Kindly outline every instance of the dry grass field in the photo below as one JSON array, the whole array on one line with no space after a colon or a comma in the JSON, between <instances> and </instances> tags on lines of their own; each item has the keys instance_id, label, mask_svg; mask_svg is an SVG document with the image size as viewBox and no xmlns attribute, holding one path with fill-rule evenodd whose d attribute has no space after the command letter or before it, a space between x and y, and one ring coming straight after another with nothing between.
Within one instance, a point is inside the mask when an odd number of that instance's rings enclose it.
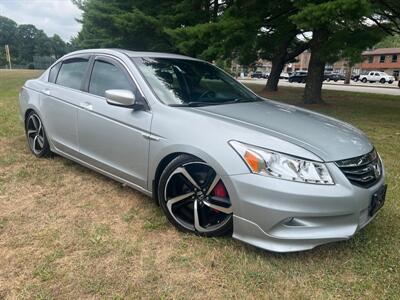
<instances>
[{"instance_id":1,"label":"dry grass field","mask_svg":"<svg viewBox=\"0 0 400 300\"><path fill-rule=\"evenodd\" d=\"M18 92L24 81L39 74L34 71L0 71L0 299L217 299L226 298L249 299L307 299L312 298L329 299L399 299L400 293L400 97L334 92L326 92L324 96L328 105L311 108L355 124L370 136L385 161L389 186L386 204L375 221L351 240L322 246L307 252L287 254L277 254L257 249L229 238L202 238L177 232L167 221L158 207L148 197L59 156L48 159L37 159L28 151L23 130L18 118ZM301 89L286 88L277 93L265 95L271 98L292 103L300 102Z\"/></svg>"}]
</instances>

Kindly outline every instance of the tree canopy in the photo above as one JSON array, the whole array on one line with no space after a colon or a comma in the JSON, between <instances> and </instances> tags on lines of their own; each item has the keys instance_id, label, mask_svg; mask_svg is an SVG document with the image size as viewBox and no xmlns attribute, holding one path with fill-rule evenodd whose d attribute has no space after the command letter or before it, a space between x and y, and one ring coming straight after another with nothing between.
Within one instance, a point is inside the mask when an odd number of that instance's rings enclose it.
<instances>
[{"instance_id":1,"label":"tree canopy","mask_svg":"<svg viewBox=\"0 0 400 300\"><path fill-rule=\"evenodd\" d=\"M62 40L60 36L56 35L49 37L41 30L37 29L34 25L28 24L19 25L12 20L0 15L0 65L5 65L7 64L4 53L4 46L9 45L13 64L26 65L30 65L34 67L45 67L50 63L63 55L69 51L69 45Z\"/></svg>"},{"instance_id":2,"label":"tree canopy","mask_svg":"<svg viewBox=\"0 0 400 300\"><path fill-rule=\"evenodd\" d=\"M360 60L361 52L379 42L387 35L400 34L400 2L396 0L295 0L267 1L261 0L72 0L83 12L81 22L82 28L77 37L67 44L58 36L49 37L42 31L31 25L18 25L5 17L0 17L0 45L9 44L15 61L26 64L32 62L36 56L58 57L72 48L95 48L104 47L151 51L177 52L227 65L234 58L247 65L261 58L272 61L272 70L266 86L268 90L276 90L280 74L285 64L292 61L306 49L312 50L304 100L309 103L321 102L321 89L325 64L344 57L350 65Z\"/></svg>"}]
</instances>

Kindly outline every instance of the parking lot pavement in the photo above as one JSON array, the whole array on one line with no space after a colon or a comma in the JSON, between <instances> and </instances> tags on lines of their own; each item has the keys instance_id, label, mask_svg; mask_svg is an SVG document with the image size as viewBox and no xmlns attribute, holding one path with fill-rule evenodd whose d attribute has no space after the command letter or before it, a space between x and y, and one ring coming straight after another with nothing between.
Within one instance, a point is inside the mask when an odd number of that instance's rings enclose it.
<instances>
[{"instance_id":1,"label":"parking lot pavement","mask_svg":"<svg viewBox=\"0 0 400 300\"><path fill-rule=\"evenodd\" d=\"M397 82L391 84L371 83L351 82L351 85L345 85L342 80L339 82L324 82L323 89L330 90L346 91L364 93L384 94L391 95L396 95L400 96L400 88L397 87ZM306 84L296 83L290 83L286 80L279 80L279 86L300 87L304 87ZM253 83L263 85L267 84L265 79L240 79L241 82L246 83Z\"/></svg>"}]
</instances>

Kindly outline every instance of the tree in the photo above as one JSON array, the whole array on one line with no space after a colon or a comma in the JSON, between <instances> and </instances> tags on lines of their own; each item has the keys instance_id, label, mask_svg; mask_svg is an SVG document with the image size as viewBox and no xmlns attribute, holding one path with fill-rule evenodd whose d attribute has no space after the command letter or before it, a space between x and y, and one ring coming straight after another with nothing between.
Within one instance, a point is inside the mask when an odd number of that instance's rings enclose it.
<instances>
[{"instance_id":1,"label":"tree","mask_svg":"<svg viewBox=\"0 0 400 300\"><path fill-rule=\"evenodd\" d=\"M51 39L51 52L57 60L59 58L68 52L67 49L67 44L63 41L59 35L55 34Z\"/></svg>"},{"instance_id":2,"label":"tree","mask_svg":"<svg viewBox=\"0 0 400 300\"><path fill-rule=\"evenodd\" d=\"M263 23L261 29L257 35L257 47L260 57L270 60L272 64L271 71L267 81L266 88L267 91L276 91L278 88L278 84L280 76L285 64L292 61L303 52L311 46L308 40L303 34L304 33L302 29L296 26L290 18L293 15L298 11L293 5L294 1L288 1L270 2L267 11L267 15L262 16ZM298 37L302 35L301 39Z\"/></svg>"},{"instance_id":3,"label":"tree","mask_svg":"<svg viewBox=\"0 0 400 300\"><path fill-rule=\"evenodd\" d=\"M215 60L238 59L241 64L249 65L259 58L267 59L272 61L272 69L266 86L267 90L276 90L280 74L285 64L308 48L308 42L297 37L303 32L288 18L298 10L293 5L293 1L287 0L276 2L257 0L247 1L240 0L228 2L215 1L218 5L218 14L213 15L205 13L200 14L204 19L195 26L185 26L169 31L178 49L185 54L196 56L209 60ZM209 6L204 10L209 12ZM212 3L214 10L215 10L215 3Z\"/></svg>"},{"instance_id":4,"label":"tree","mask_svg":"<svg viewBox=\"0 0 400 300\"><path fill-rule=\"evenodd\" d=\"M7 64L4 51L4 46L8 44L10 48L10 52L13 54L12 59L16 54L17 56L16 50L17 50L14 44L15 42L15 37L17 29L17 23L16 23L12 20L2 16L0 16L0 65L3 65Z\"/></svg>"},{"instance_id":5,"label":"tree","mask_svg":"<svg viewBox=\"0 0 400 300\"><path fill-rule=\"evenodd\" d=\"M154 0L147 1L141 0L132 0L128 1L116 0L111 1L101 0L89 0L85 1L74 1L83 11L82 22L82 29L75 42L82 48L103 47L117 47L135 50L149 50L168 51L174 48L165 32L166 14L167 16L176 2L171 0L159 2Z\"/></svg>"},{"instance_id":6,"label":"tree","mask_svg":"<svg viewBox=\"0 0 400 300\"><path fill-rule=\"evenodd\" d=\"M318 103L322 103L321 92L324 75L325 65L328 62L333 62L342 57L346 57L346 53L354 56L358 53L360 54L362 50L377 43L382 36L376 27L365 21L366 17L371 16L374 12L373 7L369 1L365 0L339 0L325 1L317 0L313 1L305 0L299 0L294 2L299 12L291 18L297 25L304 30L312 31L312 39L310 42L311 55L308 69L308 73L304 95L304 102L308 104Z\"/></svg>"},{"instance_id":7,"label":"tree","mask_svg":"<svg viewBox=\"0 0 400 300\"><path fill-rule=\"evenodd\" d=\"M385 48L400 47L400 35L396 34L394 35L389 35L386 37L381 41L375 45L375 48Z\"/></svg>"},{"instance_id":8,"label":"tree","mask_svg":"<svg viewBox=\"0 0 400 300\"><path fill-rule=\"evenodd\" d=\"M10 48L11 56L14 64L20 64L25 65L40 61L40 66L44 68L54 61L55 58L59 58L67 52L67 45L57 34L50 38L43 31L38 29L33 25L29 24L19 25L10 19L0 16L0 64L5 65L4 49L4 45L8 44Z\"/></svg>"},{"instance_id":9,"label":"tree","mask_svg":"<svg viewBox=\"0 0 400 300\"><path fill-rule=\"evenodd\" d=\"M18 62L21 64L25 64L29 63L33 61L33 57L35 54L35 47L36 45L35 40L37 36L38 31L34 25L29 24L27 25L22 25L18 26L16 33L16 39L15 44L18 49Z\"/></svg>"},{"instance_id":10,"label":"tree","mask_svg":"<svg viewBox=\"0 0 400 300\"><path fill-rule=\"evenodd\" d=\"M45 34L43 30L36 30L34 38L34 56L49 56L53 54L52 51L52 40Z\"/></svg>"}]
</instances>

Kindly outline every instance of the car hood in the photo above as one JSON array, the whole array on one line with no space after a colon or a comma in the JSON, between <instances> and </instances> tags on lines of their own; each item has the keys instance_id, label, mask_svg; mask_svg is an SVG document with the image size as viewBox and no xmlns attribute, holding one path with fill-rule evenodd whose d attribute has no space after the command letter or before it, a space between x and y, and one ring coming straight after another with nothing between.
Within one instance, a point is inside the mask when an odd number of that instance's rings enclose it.
<instances>
[{"instance_id":1,"label":"car hood","mask_svg":"<svg viewBox=\"0 0 400 300\"><path fill-rule=\"evenodd\" d=\"M268 134L299 146L309 151L318 156L325 161L333 161L360 156L372 150L373 146L363 132L352 126L346 123L324 115L290 105L280 103L273 101L268 100L264 101L200 107L195 109L216 118L224 119L229 122L240 123L244 126L263 133ZM242 142L246 142L246 137L243 136ZM272 145L269 149L274 150Z\"/></svg>"}]
</instances>

